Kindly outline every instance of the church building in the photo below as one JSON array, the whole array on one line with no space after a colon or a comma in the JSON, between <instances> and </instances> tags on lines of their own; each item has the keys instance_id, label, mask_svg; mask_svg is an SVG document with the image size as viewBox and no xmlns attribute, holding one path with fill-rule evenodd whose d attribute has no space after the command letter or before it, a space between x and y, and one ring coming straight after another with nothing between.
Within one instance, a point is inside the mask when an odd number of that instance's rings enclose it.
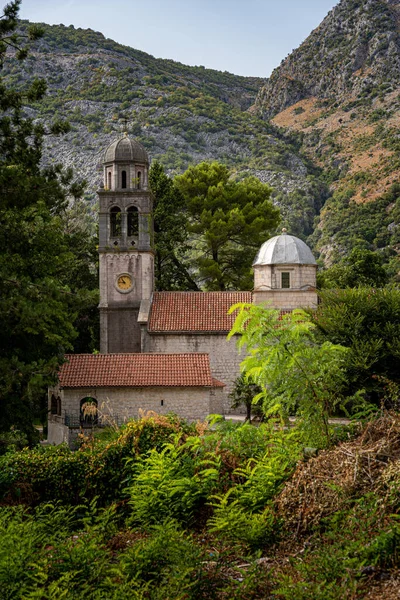
<instances>
[{"instance_id":1,"label":"church building","mask_svg":"<svg viewBox=\"0 0 400 600\"><path fill-rule=\"evenodd\" d=\"M301 307L316 306L316 262L309 247L301 240L284 231L263 243L254 261L254 289L250 291L206 292L166 292L154 290L154 266L152 196L148 184L149 158L143 146L125 135L111 144L104 153L103 180L99 192L100 355L85 354L69 355L60 369L58 384L49 390L48 442L55 444L66 442L71 445L81 427L105 424L111 420L121 423L148 410L163 414L173 412L189 420L203 419L213 413L227 414L231 412L229 395L240 372L240 356L234 339L226 340L235 317L228 314L229 308L238 302L266 304L285 312Z\"/></svg>"}]
</instances>

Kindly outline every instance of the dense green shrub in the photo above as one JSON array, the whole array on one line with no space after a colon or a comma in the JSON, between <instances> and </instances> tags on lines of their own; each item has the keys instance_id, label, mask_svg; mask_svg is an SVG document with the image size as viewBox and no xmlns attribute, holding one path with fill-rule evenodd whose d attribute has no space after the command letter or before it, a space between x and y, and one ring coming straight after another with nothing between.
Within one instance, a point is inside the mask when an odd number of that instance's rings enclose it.
<instances>
[{"instance_id":1,"label":"dense green shrub","mask_svg":"<svg viewBox=\"0 0 400 600\"><path fill-rule=\"evenodd\" d=\"M395 287L390 287L379 289L363 287L365 288L334 290L325 290L320 293L322 301L316 312L310 311L310 316L316 327L320 339L343 345L349 349L347 361L344 366L345 384L349 395L363 388L371 401L380 406L381 402L391 401L393 408L393 402L387 388L390 382L400 385L399 363L400 353L400 290Z\"/></svg>"},{"instance_id":2,"label":"dense green shrub","mask_svg":"<svg viewBox=\"0 0 400 600\"><path fill-rule=\"evenodd\" d=\"M133 483L127 490L130 497L129 505L132 511L130 522L144 526L154 524L164 519L173 518L188 526L192 523L196 510L205 500L213 489L219 474L218 469L219 461L210 455L197 460L194 455L186 451L186 447L167 444L160 452L153 448L148 457L139 459L134 465L132 475Z\"/></svg>"},{"instance_id":3,"label":"dense green shrub","mask_svg":"<svg viewBox=\"0 0 400 600\"><path fill-rule=\"evenodd\" d=\"M344 507L322 523L320 528L311 539L301 557L292 560L289 574L279 573L277 577L277 592L281 598L305 600L312 598L318 600L336 600L340 598L350 599L356 597L363 597L370 587L371 582L370 575L379 578L381 573L388 578L387 570L399 564L399 550L400 528L395 516L385 519L382 509L382 499L372 491Z\"/></svg>"},{"instance_id":4,"label":"dense green shrub","mask_svg":"<svg viewBox=\"0 0 400 600\"><path fill-rule=\"evenodd\" d=\"M239 543L243 544L252 551L265 546L273 540L276 540L277 528L273 513L269 508L265 508L262 512L258 513L248 512L244 509L239 500L230 501L229 495L232 489L224 496L216 496L214 501L211 505L214 509L213 514L208 523L209 531L218 537L228 542Z\"/></svg>"},{"instance_id":5,"label":"dense green shrub","mask_svg":"<svg viewBox=\"0 0 400 600\"><path fill-rule=\"evenodd\" d=\"M103 441L101 436L98 441L89 439L83 442L82 447L76 452L71 452L66 446L48 447L39 447L18 452L10 452L0 457L0 497L10 502L20 502L31 504L51 500L66 503L80 503L83 499L90 500L97 496L105 503L122 497L124 474L126 470L126 459L142 455L154 448L161 448L177 431L186 432L193 431L193 428L187 425L176 416L162 417L155 415L136 421L131 421L109 439Z\"/></svg>"},{"instance_id":6,"label":"dense green shrub","mask_svg":"<svg viewBox=\"0 0 400 600\"><path fill-rule=\"evenodd\" d=\"M99 499L72 506L45 504L30 509L0 506L0 598L7 600L81 600L163 600L167 598L185 600L259 600L269 597L296 599L329 599L361 597L370 573L383 574L399 565L400 530L397 518L389 515L398 510L398 463L385 466L383 478L376 473L377 489L359 497L343 495L333 514L326 506L328 516L314 522L315 534L308 530L306 540L301 528L285 527L276 500L280 490L297 465L296 476L320 477L316 463L311 474L299 461L302 445L301 433L295 427L292 431L277 429L271 423L254 426L212 421L211 430L204 423L189 427L174 418L153 415L128 425L122 431L100 435L98 440L87 440L83 449L73 453L64 448L50 450L60 461L77 456L85 457L88 470L97 478L96 468L109 474L109 465L104 457L117 442L130 450L117 476L128 487L129 501L101 507L112 494L109 489ZM44 469L43 452L37 455L36 476ZM389 438L398 445L395 428ZM114 487L116 481L110 478L109 487ZM291 514L291 523L296 522L296 515ZM16 457L14 452L2 458ZM55 473L54 461L48 460Z\"/></svg>"}]
</instances>

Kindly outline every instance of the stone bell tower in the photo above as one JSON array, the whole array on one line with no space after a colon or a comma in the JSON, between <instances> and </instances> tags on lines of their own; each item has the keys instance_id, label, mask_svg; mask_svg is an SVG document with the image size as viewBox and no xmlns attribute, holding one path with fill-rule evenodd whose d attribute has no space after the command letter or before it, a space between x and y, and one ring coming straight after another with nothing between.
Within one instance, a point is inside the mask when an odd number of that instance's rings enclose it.
<instances>
[{"instance_id":1,"label":"stone bell tower","mask_svg":"<svg viewBox=\"0 0 400 600\"><path fill-rule=\"evenodd\" d=\"M152 197L148 187L149 158L142 145L125 135L108 146L103 159L104 179L98 194L99 198L99 257L100 279L100 353L123 353L140 352L140 327L138 323L138 316L141 304L150 300L154 286L154 263L153 240Z\"/></svg>"}]
</instances>

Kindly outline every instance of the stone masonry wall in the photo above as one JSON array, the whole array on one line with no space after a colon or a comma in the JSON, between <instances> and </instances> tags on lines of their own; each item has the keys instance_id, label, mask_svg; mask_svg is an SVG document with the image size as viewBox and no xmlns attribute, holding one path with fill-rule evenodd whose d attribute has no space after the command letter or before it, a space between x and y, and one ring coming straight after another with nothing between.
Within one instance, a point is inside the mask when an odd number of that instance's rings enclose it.
<instances>
[{"instance_id":1,"label":"stone masonry wall","mask_svg":"<svg viewBox=\"0 0 400 600\"><path fill-rule=\"evenodd\" d=\"M140 352L141 340L141 334L140 327L137 321L139 308L123 309L106 309L100 308L100 322L101 342L100 349L101 353L131 353Z\"/></svg>"},{"instance_id":2,"label":"stone masonry wall","mask_svg":"<svg viewBox=\"0 0 400 600\"><path fill-rule=\"evenodd\" d=\"M190 421L203 420L211 413L221 412L222 404L221 391L217 388L182 388L178 387L162 388L155 387L137 388L116 388L112 387L95 389L87 388L65 389L61 391L62 405L63 412L79 415L80 401L86 397L92 397L97 400L99 413L117 415L123 419L138 418L140 409L146 412L150 410L160 414L165 414L173 412Z\"/></svg>"},{"instance_id":3,"label":"stone masonry wall","mask_svg":"<svg viewBox=\"0 0 400 600\"><path fill-rule=\"evenodd\" d=\"M306 286L316 287L316 265L259 265L254 267L254 286L255 290L268 288L275 289L273 290L281 289L281 273L286 272L290 273L290 287L294 289L300 289Z\"/></svg>"},{"instance_id":4,"label":"stone masonry wall","mask_svg":"<svg viewBox=\"0 0 400 600\"><path fill-rule=\"evenodd\" d=\"M282 289L280 290L269 290L255 291L253 294L253 304L269 304L271 308L284 309L290 310L295 308L308 307L316 308L318 300L317 293L313 291L301 290Z\"/></svg>"},{"instance_id":5,"label":"stone masonry wall","mask_svg":"<svg viewBox=\"0 0 400 600\"><path fill-rule=\"evenodd\" d=\"M221 334L172 334L166 333L160 334L148 334L144 336L144 343L143 352L171 353L208 353L210 358L210 364L212 376L226 385L223 391L223 409L224 415L232 412L229 394L232 390L234 382L237 377L240 373L240 364L244 357L240 355L236 345L236 341L235 337L228 341L225 333Z\"/></svg>"},{"instance_id":6,"label":"stone masonry wall","mask_svg":"<svg viewBox=\"0 0 400 600\"><path fill-rule=\"evenodd\" d=\"M141 300L151 298L154 266L154 259L152 253L148 252L139 253L133 252L110 253L100 253L99 257L100 275L100 349L101 353L140 352L140 327L137 321L139 307ZM120 275L126 273L131 276L133 284L131 289L125 292L118 289L117 280Z\"/></svg>"},{"instance_id":7,"label":"stone masonry wall","mask_svg":"<svg viewBox=\"0 0 400 600\"><path fill-rule=\"evenodd\" d=\"M48 423L48 432L47 443L54 445L58 445L62 443L69 445L69 429L62 423L60 418L53 417L52 415Z\"/></svg>"}]
</instances>

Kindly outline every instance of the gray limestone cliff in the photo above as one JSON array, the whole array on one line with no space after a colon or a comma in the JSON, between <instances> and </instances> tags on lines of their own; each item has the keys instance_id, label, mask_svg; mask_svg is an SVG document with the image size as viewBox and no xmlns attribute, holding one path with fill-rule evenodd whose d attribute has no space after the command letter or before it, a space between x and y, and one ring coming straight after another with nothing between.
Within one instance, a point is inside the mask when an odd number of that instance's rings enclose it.
<instances>
[{"instance_id":1,"label":"gray limestone cliff","mask_svg":"<svg viewBox=\"0 0 400 600\"><path fill-rule=\"evenodd\" d=\"M340 4L333 8L322 22L307 38L304 42L285 59L261 88L255 104L255 110L265 118L270 118L284 109L305 98L315 96L319 98L335 98L339 102L345 98L351 97L355 98L367 95L380 86L388 86L389 81L394 89L400 83L400 38L399 34L400 8L400 0L341 0Z\"/></svg>"}]
</instances>

